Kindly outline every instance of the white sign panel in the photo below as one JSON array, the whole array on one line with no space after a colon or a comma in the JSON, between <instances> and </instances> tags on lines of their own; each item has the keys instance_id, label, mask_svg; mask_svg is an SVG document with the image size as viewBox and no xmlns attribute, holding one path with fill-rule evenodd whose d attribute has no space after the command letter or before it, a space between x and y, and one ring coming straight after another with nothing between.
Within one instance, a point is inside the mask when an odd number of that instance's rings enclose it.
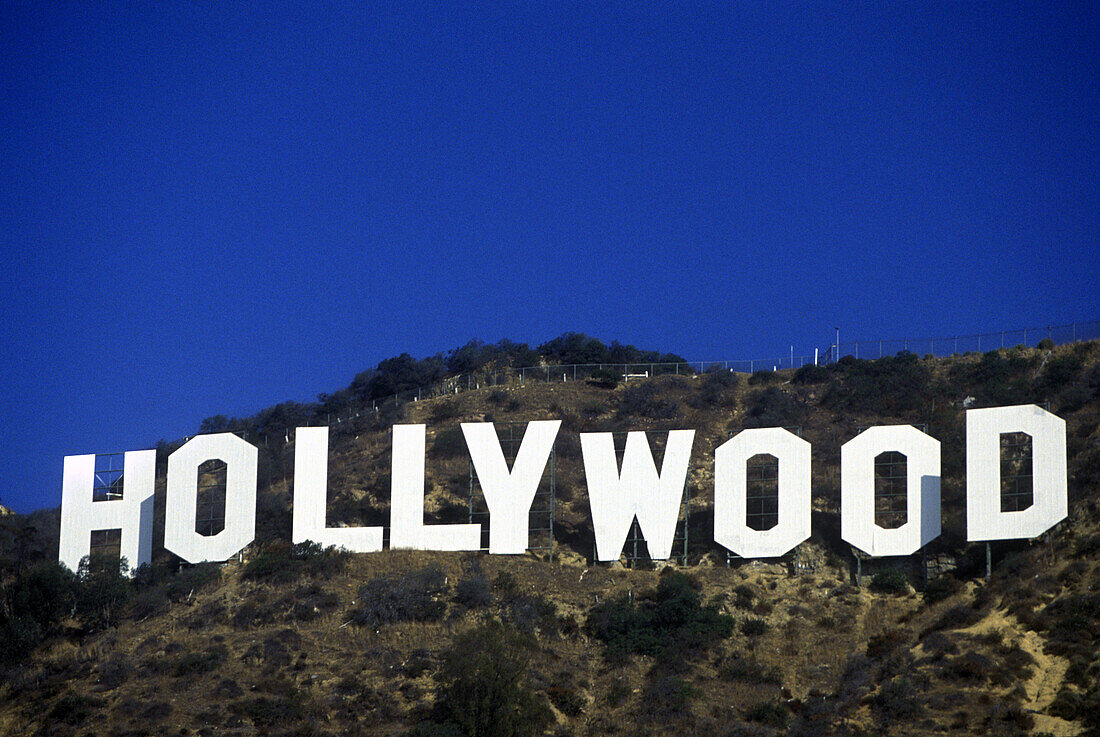
<instances>
[{"instance_id":1,"label":"white sign panel","mask_svg":"<svg viewBox=\"0 0 1100 737\"><path fill-rule=\"evenodd\" d=\"M1035 538L1068 516L1068 499L1065 421L1035 405L1016 406L969 410L966 415L967 463L967 540L974 541ZM1001 512L1001 433L1025 433L1030 436L1032 447L1032 483L1033 503L1029 508L1019 511Z\"/></svg>"},{"instance_id":2,"label":"white sign panel","mask_svg":"<svg viewBox=\"0 0 1100 737\"><path fill-rule=\"evenodd\" d=\"M668 433L662 468L658 473L644 432L628 432L620 475L618 467L612 433L581 433L580 437L596 543L598 561L613 561L619 558L633 519L637 518L652 560L664 560L670 558L675 529L683 495L694 434L694 430L675 430Z\"/></svg>"},{"instance_id":3,"label":"white sign panel","mask_svg":"<svg viewBox=\"0 0 1100 737\"><path fill-rule=\"evenodd\" d=\"M293 524L292 540L295 544L310 541L326 546L341 547L353 552L375 552L383 549L383 529L379 527L350 527L330 528L326 527L328 463L328 427L301 427L296 429L295 442Z\"/></svg>"},{"instance_id":4,"label":"white sign panel","mask_svg":"<svg viewBox=\"0 0 1100 737\"><path fill-rule=\"evenodd\" d=\"M490 512L489 553L494 554L523 554L528 548L529 511L552 450L561 420L529 422L510 472L493 423L462 423L461 427L469 450L470 456Z\"/></svg>"},{"instance_id":5,"label":"white sign panel","mask_svg":"<svg viewBox=\"0 0 1100 737\"><path fill-rule=\"evenodd\" d=\"M95 471L95 455L66 456L64 462L59 549L59 561L75 572L82 558L90 554L90 535L93 530L121 529L120 555L126 558L132 570L151 561L153 534L153 508L156 454L155 450L125 452L124 459L122 499L93 501L93 491Z\"/></svg>"},{"instance_id":6,"label":"white sign panel","mask_svg":"<svg viewBox=\"0 0 1100 737\"><path fill-rule=\"evenodd\" d=\"M424 525L425 447L426 429L424 424L411 425L393 425L391 492L391 527L390 548L448 551L475 550L480 549L481 525L475 524Z\"/></svg>"},{"instance_id":7,"label":"white sign panel","mask_svg":"<svg viewBox=\"0 0 1100 737\"><path fill-rule=\"evenodd\" d=\"M874 557L910 555L941 534L940 487L940 442L909 425L871 427L841 447L841 536L846 542ZM876 456L889 451L899 452L906 457L906 523L896 528L886 529L875 523L875 487L874 466Z\"/></svg>"},{"instance_id":8,"label":"white sign panel","mask_svg":"<svg viewBox=\"0 0 1100 737\"><path fill-rule=\"evenodd\" d=\"M230 432L195 436L169 456L165 522L164 548L190 563L225 561L254 540L256 507L258 454L256 447ZM199 465L215 458L226 463L225 522L223 531L211 536L200 535L196 530L196 515Z\"/></svg>"},{"instance_id":9,"label":"white sign panel","mask_svg":"<svg viewBox=\"0 0 1100 737\"><path fill-rule=\"evenodd\" d=\"M751 558L781 557L811 535L811 444L782 428L746 429L715 449L714 540L741 557ZM747 500L747 461L755 455L767 453L778 459L778 525L768 530L754 530L746 524Z\"/></svg>"}]
</instances>

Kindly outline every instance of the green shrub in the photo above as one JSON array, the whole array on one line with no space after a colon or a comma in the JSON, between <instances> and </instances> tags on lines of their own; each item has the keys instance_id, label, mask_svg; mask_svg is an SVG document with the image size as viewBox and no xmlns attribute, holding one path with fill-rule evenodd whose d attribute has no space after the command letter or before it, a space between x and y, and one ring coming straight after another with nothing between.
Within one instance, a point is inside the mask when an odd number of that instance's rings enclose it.
<instances>
[{"instance_id":1,"label":"green shrub","mask_svg":"<svg viewBox=\"0 0 1100 737\"><path fill-rule=\"evenodd\" d=\"M882 685L878 692L871 699L872 708L878 718L886 723L895 724L918 718L924 710L916 698L917 689L916 684L906 677L897 677Z\"/></svg>"},{"instance_id":2,"label":"green shrub","mask_svg":"<svg viewBox=\"0 0 1100 737\"><path fill-rule=\"evenodd\" d=\"M866 652L869 657L878 658L889 654L906 642L908 634L901 630L895 629L889 629L878 635L873 636L867 641Z\"/></svg>"},{"instance_id":3,"label":"green shrub","mask_svg":"<svg viewBox=\"0 0 1100 737\"><path fill-rule=\"evenodd\" d=\"M436 677L438 684L436 710L439 723L456 723L468 737L520 737L541 731L553 720L548 705L534 694L528 683L528 651L532 641L498 623L492 622L459 635L445 654Z\"/></svg>"},{"instance_id":4,"label":"green shrub","mask_svg":"<svg viewBox=\"0 0 1100 737\"><path fill-rule=\"evenodd\" d=\"M792 379L792 383L799 384L817 384L825 382L829 380L831 376L830 371L824 366L813 364L808 364L799 368Z\"/></svg>"},{"instance_id":5,"label":"green shrub","mask_svg":"<svg viewBox=\"0 0 1100 737\"><path fill-rule=\"evenodd\" d=\"M615 388L623 378L621 371L608 368L600 368L591 372L587 382L588 383L602 388L611 389Z\"/></svg>"},{"instance_id":6,"label":"green shrub","mask_svg":"<svg viewBox=\"0 0 1100 737\"><path fill-rule=\"evenodd\" d=\"M593 636L603 641L612 655L631 653L655 655L667 648L674 648L682 653L701 650L732 633L733 619L713 606L703 606L697 592L693 589L691 580L682 573L675 572L662 576L655 591L644 594L635 601L625 597L601 602L589 610L585 629Z\"/></svg>"},{"instance_id":7,"label":"green shrub","mask_svg":"<svg viewBox=\"0 0 1100 737\"><path fill-rule=\"evenodd\" d=\"M675 675L661 674L651 679L647 684L643 694L643 703L650 716L669 717L674 718L683 714L688 711L691 701L700 696L702 691L683 679Z\"/></svg>"},{"instance_id":8,"label":"green shrub","mask_svg":"<svg viewBox=\"0 0 1100 737\"><path fill-rule=\"evenodd\" d=\"M869 587L874 592L894 595L907 593L909 589L909 582L908 578L902 571L895 569L888 569L874 574Z\"/></svg>"},{"instance_id":9,"label":"green shrub","mask_svg":"<svg viewBox=\"0 0 1100 737\"><path fill-rule=\"evenodd\" d=\"M326 548L317 543L310 541L294 544L283 541L274 541L263 546L259 552L244 565L241 578L270 583L287 583L303 576L327 578L340 572L349 558L349 553L331 546Z\"/></svg>"},{"instance_id":10,"label":"green shrub","mask_svg":"<svg viewBox=\"0 0 1100 737\"><path fill-rule=\"evenodd\" d=\"M627 683L617 680L610 685L605 695L605 699L607 704L612 707L617 707L626 701L632 693L632 690Z\"/></svg>"},{"instance_id":11,"label":"green shrub","mask_svg":"<svg viewBox=\"0 0 1100 737\"><path fill-rule=\"evenodd\" d=\"M568 716L575 717L583 713L585 704L585 700L576 690L567 678L560 677L546 689L546 694L555 707Z\"/></svg>"},{"instance_id":12,"label":"green shrub","mask_svg":"<svg viewBox=\"0 0 1100 737\"><path fill-rule=\"evenodd\" d=\"M459 427L452 427L440 431L436 434L432 444L432 453L440 457L447 458L452 458L464 456L467 452L467 448L464 436Z\"/></svg>"},{"instance_id":13,"label":"green shrub","mask_svg":"<svg viewBox=\"0 0 1100 737\"><path fill-rule=\"evenodd\" d=\"M926 586L922 597L924 602L931 604L944 600L961 590L964 586L951 573L946 573L929 582Z\"/></svg>"},{"instance_id":14,"label":"green shrub","mask_svg":"<svg viewBox=\"0 0 1100 737\"><path fill-rule=\"evenodd\" d=\"M106 702L98 698L85 696L70 692L57 699L49 712L49 716L53 721L75 726L82 724L98 710L105 706Z\"/></svg>"},{"instance_id":15,"label":"green shrub","mask_svg":"<svg viewBox=\"0 0 1100 737\"><path fill-rule=\"evenodd\" d=\"M657 383L646 381L628 387L622 393L618 409L619 417L642 417L652 419L672 419L680 415L680 406L676 401L665 396L665 391Z\"/></svg>"},{"instance_id":16,"label":"green shrub","mask_svg":"<svg viewBox=\"0 0 1100 737\"><path fill-rule=\"evenodd\" d=\"M745 711L744 715L746 720L765 724L779 728L785 727L789 716L786 707L777 700L774 699L757 704Z\"/></svg>"},{"instance_id":17,"label":"green shrub","mask_svg":"<svg viewBox=\"0 0 1100 737\"><path fill-rule=\"evenodd\" d=\"M234 713L251 720L254 725L262 729L274 727L283 727L304 720L310 711L301 695L295 692L288 695L278 696L260 696L242 699L229 705L229 709Z\"/></svg>"},{"instance_id":18,"label":"green shrub","mask_svg":"<svg viewBox=\"0 0 1100 737\"><path fill-rule=\"evenodd\" d=\"M488 606L493 602L492 588L487 578L481 570L477 569L470 572L456 583L454 598L455 602L472 609Z\"/></svg>"},{"instance_id":19,"label":"green shrub","mask_svg":"<svg viewBox=\"0 0 1100 737\"><path fill-rule=\"evenodd\" d=\"M350 615L355 624L374 627L404 621L435 621L442 618L446 610L446 604L438 598L444 593L446 586L444 573L438 565L432 564L420 570L394 577L384 576L376 577L360 588L358 597L359 603Z\"/></svg>"},{"instance_id":20,"label":"green shrub","mask_svg":"<svg viewBox=\"0 0 1100 737\"><path fill-rule=\"evenodd\" d=\"M748 377L748 384L751 386L758 386L779 383L782 381L782 376L775 371L767 370L756 370Z\"/></svg>"},{"instance_id":21,"label":"green shrub","mask_svg":"<svg viewBox=\"0 0 1100 737\"><path fill-rule=\"evenodd\" d=\"M403 737L466 737L466 733L455 722L449 722L441 723L433 721L424 721L413 726L403 734Z\"/></svg>"},{"instance_id":22,"label":"green shrub","mask_svg":"<svg viewBox=\"0 0 1100 737\"><path fill-rule=\"evenodd\" d=\"M923 634L926 635L931 632L946 630L962 629L978 622L981 618L981 613L972 607L961 605L957 605L949 609L934 622Z\"/></svg>"},{"instance_id":23,"label":"green shrub","mask_svg":"<svg viewBox=\"0 0 1100 737\"><path fill-rule=\"evenodd\" d=\"M180 657L175 666L173 673L174 677L190 677L210 672L218 668L226 660L228 653L227 648L220 644L207 650L200 652L189 653Z\"/></svg>"},{"instance_id":24,"label":"green shrub","mask_svg":"<svg viewBox=\"0 0 1100 737\"><path fill-rule=\"evenodd\" d=\"M747 682L752 683L781 684L782 676L777 668L767 668L757 661L739 657L733 657L722 664L719 670L719 676L726 680Z\"/></svg>"},{"instance_id":25,"label":"green shrub","mask_svg":"<svg viewBox=\"0 0 1100 737\"><path fill-rule=\"evenodd\" d=\"M931 375L928 367L913 352L901 351L894 357L887 357L875 360L864 360L846 356L839 360L832 369L842 382L832 382L822 398L822 405L829 408L876 412L883 414L895 414L919 410L927 404L931 397Z\"/></svg>"},{"instance_id":26,"label":"green shrub","mask_svg":"<svg viewBox=\"0 0 1100 737\"><path fill-rule=\"evenodd\" d=\"M754 637L761 636L767 632L769 628L768 622L761 618L746 618L740 622L740 629L743 634L750 637Z\"/></svg>"},{"instance_id":27,"label":"green shrub","mask_svg":"<svg viewBox=\"0 0 1100 737\"><path fill-rule=\"evenodd\" d=\"M751 609L756 597L754 590L748 584L740 584L734 590L735 597L734 604L737 607L743 609Z\"/></svg>"},{"instance_id":28,"label":"green shrub","mask_svg":"<svg viewBox=\"0 0 1100 737\"><path fill-rule=\"evenodd\" d=\"M92 630L99 630L114 626L119 622L134 592L129 576L129 567L125 558L115 559L109 556L97 557L85 556L81 561L77 574L78 584L75 599L75 612L85 626Z\"/></svg>"},{"instance_id":29,"label":"green shrub","mask_svg":"<svg viewBox=\"0 0 1100 737\"><path fill-rule=\"evenodd\" d=\"M759 393L748 406L746 417L744 424L745 428L770 427L782 427L800 424L805 411L805 406L797 399L776 386L769 386Z\"/></svg>"},{"instance_id":30,"label":"green shrub","mask_svg":"<svg viewBox=\"0 0 1100 737\"><path fill-rule=\"evenodd\" d=\"M733 390L739 385L739 377L737 373L724 369L718 368L704 373L697 386L697 391L688 395L686 400L689 405L697 409L702 409L718 407L733 407L736 401L736 395Z\"/></svg>"}]
</instances>

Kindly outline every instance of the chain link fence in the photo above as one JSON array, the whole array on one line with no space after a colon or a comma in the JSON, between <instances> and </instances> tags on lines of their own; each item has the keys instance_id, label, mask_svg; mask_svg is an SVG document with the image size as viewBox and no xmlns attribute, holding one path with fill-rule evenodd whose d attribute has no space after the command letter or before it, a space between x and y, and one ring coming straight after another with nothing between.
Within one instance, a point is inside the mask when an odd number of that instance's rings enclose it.
<instances>
[{"instance_id":1,"label":"chain link fence","mask_svg":"<svg viewBox=\"0 0 1100 737\"><path fill-rule=\"evenodd\" d=\"M627 381L666 375L692 376L709 372L735 372L748 373L795 368L811 363L830 363L845 355L866 359L880 358L907 351L920 355L947 356L972 352L982 352L1019 345L1035 346L1047 338L1056 345L1100 338L1100 320L975 334L946 335L932 338L909 338L841 341L839 352L834 344L810 354L795 355L793 350L786 355L769 358L672 363L583 364L549 365L463 374L433 385L410 390L374 401L367 411L376 412L388 405L417 401L485 387L502 387L522 385L532 382L563 382L597 380ZM326 418L332 426L359 417L360 409Z\"/></svg>"},{"instance_id":2,"label":"chain link fence","mask_svg":"<svg viewBox=\"0 0 1100 737\"><path fill-rule=\"evenodd\" d=\"M1100 339L1100 320L1058 325L1052 325L967 335L948 335L932 338L913 338L841 341L838 352L833 344L821 352L823 364L833 362L839 357L850 355L856 358L872 359L895 355L904 350L920 355L947 356L974 352L981 353L1002 348L1009 348L1019 345L1034 347L1047 338L1054 344L1064 344L1087 340Z\"/></svg>"}]
</instances>

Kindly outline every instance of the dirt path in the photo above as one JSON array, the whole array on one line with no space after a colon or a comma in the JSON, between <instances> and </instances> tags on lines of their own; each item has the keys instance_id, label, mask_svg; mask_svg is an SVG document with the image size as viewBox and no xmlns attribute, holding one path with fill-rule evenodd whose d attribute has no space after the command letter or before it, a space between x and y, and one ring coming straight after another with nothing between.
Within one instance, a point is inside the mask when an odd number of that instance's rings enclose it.
<instances>
[{"instance_id":1,"label":"dirt path","mask_svg":"<svg viewBox=\"0 0 1100 737\"><path fill-rule=\"evenodd\" d=\"M1018 642L1020 647L1030 654L1036 663L1032 676L1024 685L1028 697L1022 705L1025 710L1033 714L1035 719L1034 732L1048 732L1057 737L1074 737L1082 732L1080 726L1076 723L1046 714L1045 710L1053 701L1061 687L1069 664L1066 659L1043 652L1043 640L1036 632L1022 628L1015 618L1007 615L1004 611L999 610L992 613L978 624L964 631L978 635L997 630L1006 634L1010 640Z\"/></svg>"}]
</instances>

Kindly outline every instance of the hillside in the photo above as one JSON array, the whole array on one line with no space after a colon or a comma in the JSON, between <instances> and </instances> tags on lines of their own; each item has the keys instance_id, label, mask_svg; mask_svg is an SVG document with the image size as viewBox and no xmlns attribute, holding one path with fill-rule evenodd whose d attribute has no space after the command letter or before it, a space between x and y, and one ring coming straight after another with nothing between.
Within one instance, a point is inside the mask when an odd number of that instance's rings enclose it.
<instances>
[{"instance_id":1,"label":"hillside","mask_svg":"<svg viewBox=\"0 0 1100 737\"><path fill-rule=\"evenodd\" d=\"M555 361L584 363L590 343L563 335L558 352L537 351L547 371L518 375L509 368L530 357L505 341L485 352L466 346L430 364L408 359L360 375L352 385L311 405L280 405L248 419L207 418L203 431L234 430L261 448L256 541L238 561L185 567L160 548L166 456L183 440L158 447L156 563L129 580L94 564L74 577L48 563L56 553L55 517L4 517L4 678L0 693L0 734L83 735L230 735L689 734L748 735L1100 734L1100 514L1100 342L1011 349L939 359L908 354L871 361L846 358L826 368L740 374L722 370L630 378L594 367L576 377L549 369ZM399 551L354 555L289 544L295 424L330 424L329 525L385 525L389 517L390 429L395 422L427 424L427 521L464 523L484 509L458 424L493 420L504 440L538 418L563 420L543 489L554 492L554 538L534 533L528 556ZM1039 403L1067 421L1070 516L1041 540L991 544L992 577L985 578L986 547L965 543L965 407ZM658 464L669 429L695 429L683 534L672 565L653 565L644 554L611 565L593 564L593 537L578 432L648 430ZM921 556L858 561L839 533L840 446L868 426L911 423L941 441L943 534ZM812 443L813 537L782 560L730 560L713 540L713 450L741 428L787 426ZM619 346L625 362L673 365L678 358ZM416 399L408 390L420 380L436 387Z\"/></svg>"}]
</instances>

